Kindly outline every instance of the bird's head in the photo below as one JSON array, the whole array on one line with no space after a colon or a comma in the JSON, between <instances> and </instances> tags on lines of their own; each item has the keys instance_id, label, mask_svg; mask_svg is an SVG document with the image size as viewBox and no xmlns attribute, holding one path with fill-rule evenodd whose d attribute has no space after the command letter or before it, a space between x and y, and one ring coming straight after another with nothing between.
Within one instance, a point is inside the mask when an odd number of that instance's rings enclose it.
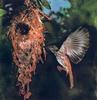
<instances>
[{"instance_id":1,"label":"bird's head","mask_svg":"<svg viewBox=\"0 0 97 100\"><path fill-rule=\"evenodd\" d=\"M54 46L50 46L48 47L51 52L55 55L56 55L58 50L59 50L57 46L53 45Z\"/></svg>"}]
</instances>

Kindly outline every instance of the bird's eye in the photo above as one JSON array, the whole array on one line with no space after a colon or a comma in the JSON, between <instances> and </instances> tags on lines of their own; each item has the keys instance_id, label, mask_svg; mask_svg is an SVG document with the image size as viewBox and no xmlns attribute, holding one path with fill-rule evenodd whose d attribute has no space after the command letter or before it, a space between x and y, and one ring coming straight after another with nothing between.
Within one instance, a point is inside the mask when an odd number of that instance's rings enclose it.
<instances>
[{"instance_id":1,"label":"bird's eye","mask_svg":"<svg viewBox=\"0 0 97 100\"><path fill-rule=\"evenodd\" d=\"M30 28L28 24L22 23L18 23L16 26L16 32L22 35L27 35L29 32Z\"/></svg>"}]
</instances>

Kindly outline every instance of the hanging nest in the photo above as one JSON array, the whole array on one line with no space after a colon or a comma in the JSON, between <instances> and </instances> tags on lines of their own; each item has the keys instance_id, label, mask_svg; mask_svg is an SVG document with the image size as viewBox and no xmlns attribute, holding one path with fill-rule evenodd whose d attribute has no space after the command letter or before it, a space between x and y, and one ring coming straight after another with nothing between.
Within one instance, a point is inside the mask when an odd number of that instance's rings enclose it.
<instances>
[{"instance_id":1,"label":"hanging nest","mask_svg":"<svg viewBox=\"0 0 97 100\"><path fill-rule=\"evenodd\" d=\"M20 94L24 96L24 100L29 99L30 95L31 97L31 92L29 92L29 85L31 82L32 77L35 72L36 68L36 64L40 61L42 57L41 56L44 52L44 57L45 55L45 51L43 47L44 45L44 41L45 41L43 33L45 29L42 22L41 21L41 17L44 16L40 11L39 9L32 6L29 6L26 10L22 12L12 20L12 23L9 29L9 30L8 34L11 40L13 48L13 60L16 65L17 67L18 65L18 84L20 88ZM28 4L27 1L26 3Z\"/></svg>"}]
</instances>

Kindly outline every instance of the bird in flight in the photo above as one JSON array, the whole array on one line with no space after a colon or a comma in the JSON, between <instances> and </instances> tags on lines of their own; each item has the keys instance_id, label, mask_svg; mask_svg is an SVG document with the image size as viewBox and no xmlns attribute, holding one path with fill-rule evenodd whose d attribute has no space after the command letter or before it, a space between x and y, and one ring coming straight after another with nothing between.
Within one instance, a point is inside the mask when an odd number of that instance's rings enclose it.
<instances>
[{"instance_id":1,"label":"bird in flight","mask_svg":"<svg viewBox=\"0 0 97 100\"><path fill-rule=\"evenodd\" d=\"M74 86L74 80L73 75L71 62L75 63L76 64L80 62L84 57L86 53L87 49L88 51L89 45L89 32L84 28L78 28L75 32L71 33L63 43L59 49L55 46L52 46L48 48L53 52L56 57L57 60L60 65L61 66L57 66L58 70L60 71L64 70L62 71L66 71L66 73L69 77L70 84L70 88L73 88Z\"/></svg>"}]
</instances>

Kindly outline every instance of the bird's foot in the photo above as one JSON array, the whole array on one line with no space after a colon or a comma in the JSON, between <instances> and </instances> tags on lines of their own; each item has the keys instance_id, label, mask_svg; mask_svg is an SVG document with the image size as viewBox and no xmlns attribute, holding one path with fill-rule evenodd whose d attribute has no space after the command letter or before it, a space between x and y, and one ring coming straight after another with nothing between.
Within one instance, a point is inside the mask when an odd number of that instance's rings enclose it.
<instances>
[{"instance_id":1,"label":"bird's foot","mask_svg":"<svg viewBox=\"0 0 97 100\"><path fill-rule=\"evenodd\" d=\"M67 72L66 73L67 76L69 72L67 71L68 70L60 66L57 66L58 71L61 71L59 72L63 71Z\"/></svg>"}]
</instances>

